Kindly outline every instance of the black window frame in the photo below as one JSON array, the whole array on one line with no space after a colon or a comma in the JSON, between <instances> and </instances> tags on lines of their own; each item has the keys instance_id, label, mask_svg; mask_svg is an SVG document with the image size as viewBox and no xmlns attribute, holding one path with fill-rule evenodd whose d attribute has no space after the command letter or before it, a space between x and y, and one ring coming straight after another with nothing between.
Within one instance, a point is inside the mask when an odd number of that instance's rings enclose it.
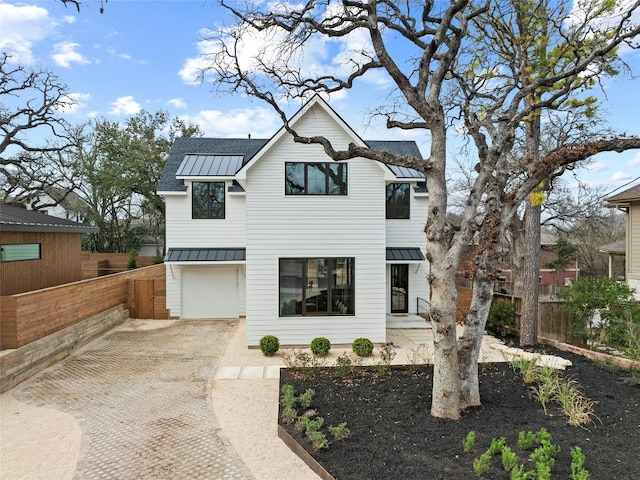
<instances>
[{"instance_id":1,"label":"black window frame","mask_svg":"<svg viewBox=\"0 0 640 480\"><path fill-rule=\"evenodd\" d=\"M226 185L224 181L212 181L208 182L198 181L194 181L191 186L192 202L191 201L192 215L192 219L199 220L203 220L212 219L216 220L225 219L226 213ZM196 195L201 193L196 191L198 185L206 185L207 189L205 195L205 199L203 203L206 203L205 207L206 211L203 216L197 215L195 214L201 210L201 208L196 206ZM217 209L213 209L211 200L215 192L212 191L216 188L222 189L222 201L218 203L222 206ZM214 212L218 213L214 216Z\"/></svg>"},{"instance_id":2,"label":"black window frame","mask_svg":"<svg viewBox=\"0 0 640 480\"><path fill-rule=\"evenodd\" d=\"M394 182L386 185L385 194L386 219L411 219L411 184L406 182ZM400 186L404 189L406 194L400 197L398 194ZM401 205L401 197L404 201Z\"/></svg>"},{"instance_id":3,"label":"black window frame","mask_svg":"<svg viewBox=\"0 0 640 480\"><path fill-rule=\"evenodd\" d=\"M278 278L278 317L290 317L345 316L355 316L355 257L280 257L279 261ZM315 285L309 277L308 266L310 261L324 261L326 268L324 279L324 291L317 292L321 295L308 295L322 288L317 280ZM338 284L337 267L340 263L344 274L350 283L344 284ZM298 269L299 277L283 275L283 273L291 273L291 269ZM289 290L298 290L287 294L283 292L286 277ZM325 305L325 310L319 311L319 304ZM282 268L285 262L289 263L288 268ZM293 264L299 261L299 265Z\"/></svg>"},{"instance_id":4,"label":"black window frame","mask_svg":"<svg viewBox=\"0 0 640 480\"><path fill-rule=\"evenodd\" d=\"M296 196L348 196L348 164L345 162L285 162L285 175L284 184L285 195ZM310 169L324 170L324 184L322 192L312 191L313 180L310 180ZM291 187L288 173L290 168L298 168L302 165L303 173L302 185L297 185L297 192ZM343 185L332 183L332 176L328 174L328 170L333 169L333 167L343 170L341 174L343 177ZM336 192L335 187L339 190Z\"/></svg>"}]
</instances>

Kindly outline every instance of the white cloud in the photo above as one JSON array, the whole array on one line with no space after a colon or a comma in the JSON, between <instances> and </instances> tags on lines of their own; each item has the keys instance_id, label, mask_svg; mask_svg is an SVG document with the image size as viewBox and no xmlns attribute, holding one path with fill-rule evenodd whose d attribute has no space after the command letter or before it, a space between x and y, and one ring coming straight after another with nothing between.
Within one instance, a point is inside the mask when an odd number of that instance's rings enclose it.
<instances>
[{"instance_id":1,"label":"white cloud","mask_svg":"<svg viewBox=\"0 0 640 480\"><path fill-rule=\"evenodd\" d=\"M88 101L92 98L90 94L86 93L72 93L68 95L70 101L57 110L61 112L61 113L70 114L76 113L80 110L85 107Z\"/></svg>"},{"instance_id":2,"label":"white cloud","mask_svg":"<svg viewBox=\"0 0 640 480\"><path fill-rule=\"evenodd\" d=\"M247 137L250 133L253 138L261 138L270 137L281 125L279 117L270 109L258 107L254 109L236 109L225 112L214 110L202 110L197 115L188 117L187 120L199 125L205 134L205 135L215 137Z\"/></svg>"},{"instance_id":3,"label":"white cloud","mask_svg":"<svg viewBox=\"0 0 640 480\"><path fill-rule=\"evenodd\" d=\"M632 178L630 174L626 172L621 172L619 171L614 174L611 178L612 182L620 182L629 180Z\"/></svg>"},{"instance_id":4,"label":"white cloud","mask_svg":"<svg viewBox=\"0 0 640 480\"><path fill-rule=\"evenodd\" d=\"M631 167L635 167L640 166L640 152L637 152L633 158L627 162L627 165Z\"/></svg>"},{"instance_id":5,"label":"white cloud","mask_svg":"<svg viewBox=\"0 0 640 480\"><path fill-rule=\"evenodd\" d=\"M32 50L33 44L46 38L57 27L54 19L50 17L48 11L44 8L32 5L19 5L0 3L0 17L2 21L2 32L0 36L0 50L7 52L12 56L11 61L25 65L33 63L35 59Z\"/></svg>"},{"instance_id":6,"label":"white cloud","mask_svg":"<svg viewBox=\"0 0 640 480\"><path fill-rule=\"evenodd\" d=\"M54 52L51 56L55 63L59 66L66 68L71 68L72 63L83 64L88 64L91 62L80 53L75 50L80 48L80 44L72 42L62 42L54 45L53 50Z\"/></svg>"},{"instance_id":7,"label":"white cloud","mask_svg":"<svg viewBox=\"0 0 640 480\"><path fill-rule=\"evenodd\" d=\"M185 101L181 98L172 98L174 99L170 99L167 103L175 108L180 109L186 109L187 105Z\"/></svg>"},{"instance_id":8,"label":"white cloud","mask_svg":"<svg viewBox=\"0 0 640 480\"><path fill-rule=\"evenodd\" d=\"M63 21L68 24L74 24L76 21L76 17L74 16L69 15L63 17Z\"/></svg>"},{"instance_id":9,"label":"white cloud","mask_svg":"<svg viewBox=\"0 0 640 480\"><path fill-rule=\"evenodd\" d=\"M592 163L584 165L585 170L587 170L591 172L597 172L605 170L610 167L609 166L606 162L601 161L597 161Z\"/></svg>"},{"instance_id":10,"label":"white cloud","mask_svg":"<svg viewBox=\"0 0 640 480\"><path fill-rule=\"evenodd\" d=\"M125 97L121 97L115 100L112 104L112 109L108 112L113 115L134 115L141 111L141 105L135 101L133 96L127 96Z\"/></svg>"}]
</instances>

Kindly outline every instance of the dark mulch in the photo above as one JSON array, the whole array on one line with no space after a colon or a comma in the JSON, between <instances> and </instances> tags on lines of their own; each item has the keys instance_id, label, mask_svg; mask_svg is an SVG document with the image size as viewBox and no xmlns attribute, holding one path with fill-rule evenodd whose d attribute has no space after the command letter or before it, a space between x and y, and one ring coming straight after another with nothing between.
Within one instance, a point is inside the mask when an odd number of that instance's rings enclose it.
<instances>
[{"instance_id":1,"label":"dark mulch","mask_svg":"<svg viewBox=\"0 0 640 480\"><path fill-rule=\"evenodd\" d=\"M478 478L473 471L473 460L486 450L493 438L506 437L508 445L518 452L517 439L519 431L537 431L543 427L552 435L553 441L562 448L552 471L552 478L570 479L570 448L580 446L587 457L585 466L595 480L640 479L640 386L629 381L631 374L604 368L581 356L546 348L545 352L557 354L572 361L574 365L563 373L578 381L584 394L597 403L594 408L597 419L585 429L567 426L563 415L553 406L546 416L539 403L530 397L529 388L508 364L484 364L480 373L482 406L467 410L458 422L433 418L429 413L431 401L432 367L395 366L382 376L373 369L361 368L360 373L342 379L333 368L319 368L311 378L302 378L288 370L281 372L281 384L293 384L297 394L311 387L316 391L312 407L325 419L325 425L335 425L346 421L352 436L340 442L333 442L328 450L312 451L311 447L291 425L282 425L321 465L337 479L465 479ZM508 479L497 457L492 460L491 469L481 478L490 479ZM477 439L473 453L463 453L462 442L469 431L476 431ZM521 463L527 462L527 454L519 454Z\"/></svg>"}]
</instances>

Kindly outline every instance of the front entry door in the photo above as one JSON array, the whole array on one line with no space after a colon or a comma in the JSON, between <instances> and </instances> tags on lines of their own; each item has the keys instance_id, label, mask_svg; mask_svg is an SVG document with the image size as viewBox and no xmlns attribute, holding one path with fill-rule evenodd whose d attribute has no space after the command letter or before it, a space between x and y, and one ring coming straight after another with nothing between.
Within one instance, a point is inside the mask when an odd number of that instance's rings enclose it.
<instances>
[{"instance_id":1,"label":"front entry door","mask_svg":"<svg viewBox=\"0 0 640 480\"><path fill-rule=\"evenodd\" d=\"M408 313L408 264L391 264L391 313Z\"/></svg>"}]
</instances>

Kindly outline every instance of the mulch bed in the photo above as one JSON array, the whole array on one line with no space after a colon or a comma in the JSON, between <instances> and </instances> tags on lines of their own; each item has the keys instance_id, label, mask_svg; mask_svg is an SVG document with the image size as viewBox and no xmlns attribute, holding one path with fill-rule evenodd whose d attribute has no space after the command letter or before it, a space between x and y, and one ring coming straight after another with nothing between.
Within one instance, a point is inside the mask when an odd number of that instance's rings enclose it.
<instances>
[{"instance_id":1,"label":"mulch bed","mask_svg":"<svg viewBox=\"0 0 640 480\"><path fill-rule=\"evenodd\" d=\"M431 366L391 366L386 374L370 367L359 367L358 373L342 378L334 368L318 368L310 375L300 375L288 370L281 370L281 384L293 384L297 395L309 388L316 390L312 407L323 418L325 426L346 422L351 434L346 440L332 442L329 448L315 451L292 424L280 425L336 479L464 479L478 478L473 469L473 460L488 448L493 438L506 437L507 444L519 454L519 461L531 470L533 465L527 458L530 452L522 453L517 446L518 432L523 431L536 432L544 427L561 450L552 471L552 478L570 479L571 447L580 446L586 456L585 467L591 474L590 479L623 480L640 479L640 386L637 373L613 371L578 355L558 351L548 347L539 347L536 351L555 354L571 360L574 364L562 374L578 381L582 392L594 402L595 422L584 428L568 426L562 413L554 406L549 406L547 416L538 402L532 398L520 375L505 363L482 364L480 373L482 406L466 410L459 422L434 418L430 415L432 372ZM499 456L492 459L490 469L481 477L488 479L508 479L509 475L503 470ZM462 442L470 430L476 432L477 439L473 451L468 454L463 453Z\"/></svg>"}]
</instances>

